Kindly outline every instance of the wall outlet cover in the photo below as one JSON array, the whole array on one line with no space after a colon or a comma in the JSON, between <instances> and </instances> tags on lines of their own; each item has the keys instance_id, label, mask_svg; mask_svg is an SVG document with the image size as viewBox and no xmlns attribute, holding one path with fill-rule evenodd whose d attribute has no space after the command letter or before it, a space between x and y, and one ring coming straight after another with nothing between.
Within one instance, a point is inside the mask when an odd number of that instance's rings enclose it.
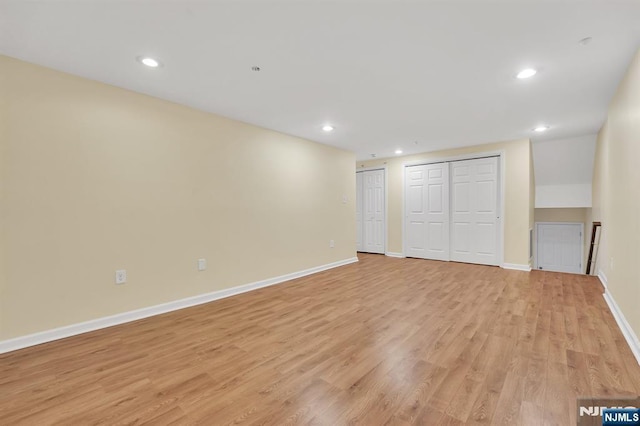
<instances>
[{"instance_id":1,"label":"wall outlet cover","mask_svg":"<svg viewBox=\"0 0 640 426\"><path fill-rule=\"evenodd\" d=\"M115 278L116 284L122 284L126 283L127 277L127 275L126 270L116 270L115 274Z\"/></svg>"}]
</instances>

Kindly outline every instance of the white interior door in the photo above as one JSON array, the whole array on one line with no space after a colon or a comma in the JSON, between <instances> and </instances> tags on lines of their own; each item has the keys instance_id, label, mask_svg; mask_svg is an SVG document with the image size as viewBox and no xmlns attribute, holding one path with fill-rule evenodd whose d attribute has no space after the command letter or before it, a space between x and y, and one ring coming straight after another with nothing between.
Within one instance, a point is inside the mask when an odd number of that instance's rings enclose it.
<instances>
[{"instance_id":1,"label":"white interior door","mask_svg":"<svg viewBox=\"0 0 640 426\"><path fill-rule=\"evenodd\" d=\"M449 224L450 220L449 211L449 163L438 163L426 165L405 167L405 222L406 226L405 235L407 239L406 248L406 256L439 260L449 260Z\"/></svg>"},{"instance_id":2,"label":"white interior door","mask_svg":"<svg viewBox=\"0 0 640 426\"><path fill-rule=\"evenodd\" d=\"M583 245L582 230L582 224L578 223L537 223L537 265L538 269L560 272L575 273L582 273L582 249Z\"/></svg>"},{"instance_id":3,"label":"white interior door","mask_svg":"<svg viewBox=\"0 0 640 426\"><path fill-rule=\"evenodd\" d=\"M364 247L363 242L363 172L357 172L356 175L356 251L363 251Z\"/></svg>"},{"instance_id":4,"label":"white interior door","mask_svg":"<svg viewBox=\"0 0 640 426\"><path fill-rule=\"evenodd\" d=\"M384 170L363 171L363 219L364 223L362 240L363 240L364 251L374 253L385 253L385 227Z\"/></svg>"},{"instance_id":5,"label":"white interior door","mask_svg":"<svg viewBox=\"0 0 640 426\"><path fill-rule=\"evenodd\" d=\"M498 243L498 157L485 158L451 162L451 260L455 261L480 264L497 265L498 261L497 251Z\"/></svg>"}]
</instances>

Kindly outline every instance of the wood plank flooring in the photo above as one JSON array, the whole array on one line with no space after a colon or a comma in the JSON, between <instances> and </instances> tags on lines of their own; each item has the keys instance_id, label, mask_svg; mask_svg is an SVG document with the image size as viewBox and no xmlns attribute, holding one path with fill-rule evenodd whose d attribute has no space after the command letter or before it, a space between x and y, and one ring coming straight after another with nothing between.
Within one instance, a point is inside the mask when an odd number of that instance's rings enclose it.
<instances>
[{"instance_id":1,"label":"wood plank flooring","mask_svg":"<svg viewBox=\"0 0 640 426\"><path fill-rule=\"evenodd\" d=\"M230 424L263 425L309 424L324 425L462 425L466 424L551 425L576 424L576 396L640 395L640 370L602 297L602 287L594 277L535 271L528 273L490 267L360 254L360 262L257 291L195 307L6 354L0 356L0 425Z\"/></svg>"}]
</instances>

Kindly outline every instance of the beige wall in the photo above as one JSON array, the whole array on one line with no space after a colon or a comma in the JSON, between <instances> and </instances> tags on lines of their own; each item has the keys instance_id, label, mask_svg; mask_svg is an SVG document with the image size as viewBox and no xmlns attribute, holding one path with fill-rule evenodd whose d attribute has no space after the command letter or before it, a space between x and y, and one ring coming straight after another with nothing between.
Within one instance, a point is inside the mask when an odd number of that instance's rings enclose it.
<instances>
[{"instance_id":1,"label":"beige wall","mask_svg":"<svg viewBox=\"0 0 640 426\"><path fill-rule=\"evenodd\" d=\"M8 110L8 95L6 91L7 86L5 74L0 67L0 340L2 340L2 331L4 328L4 316L6 301L5 291L6 281L6 269L4 265L5 257L4 251L6 238L5 232L6 216L4 209L5 187L5 159L7 158L5 142L7 140Z\"/></svg>"},{"instance_id":2,"label":"beige wall","mask_svg":"<svg viewBox=\"0 0 640 426\"><path fill-rule=\"evenodd\" d=\"M403 188L403 163L421 160L431 161L439 159L486 152L503 151L505 155L506 167L506 172L504 176L506 188L505 205L505 262L522 265L529 265L528 231L533 221L531 203L533 199L531 192L534 188L530 181L533 176L530 172L531 164L531 152L529 139L516 141L496 143L408 156L372 160L357 163L357 168L386 165L388 169L388 237L387 252L403 253L402 228Z\"/></svg>"},{"instance_id":3,"label":"beige wall","mask_svg":"<svg viewBox=\"0 0 640 426\"><path fill-rule=\"evenodd\" d=\"M592 212L593 220L602 221L603 227L600 251L597 266L606 276L609 290L636 334L640 334L640 311L637 306L640 297L640 221L640 50L633 60L610 105L606 122L598 136L593 185L593 203Z\"/></svg>"},{"instance_id":4,"label":"beige wall","mask_svg":"<svg viewBox=\"0 0 640 426\"><path fill-rule=\"evenodd\" d=\"M1 98L10 108L0 110L2 191L1 196L2 304L0 336L1 340L265 279L353 257L355 253L355 182L352 153L234 121L200 111L0 56ZM128 270L128 284L115 286L114 270L122 268ZM197 258L207 258L208 270L197 272ZM334 238L336 247L329 249L329 240ZM348 204L342 204L342 195L348 196Z\"/></svg>"},{"instance_id":5,"label":"beige wall","mask_svg":"<svg viewBox=\"0 0 640 426\"><path fill-rule=\"evenodd\" d=\"M585 223L586 213L587 208L535 208L535 222L574 222Z\"/></svg>"}]
</instances>

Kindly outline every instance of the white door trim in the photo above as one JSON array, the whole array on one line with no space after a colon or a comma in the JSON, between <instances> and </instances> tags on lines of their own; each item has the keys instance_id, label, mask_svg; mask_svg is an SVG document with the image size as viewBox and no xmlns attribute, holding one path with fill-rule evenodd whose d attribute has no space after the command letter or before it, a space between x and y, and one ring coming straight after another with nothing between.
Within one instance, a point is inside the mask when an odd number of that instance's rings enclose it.
<instances>
[{"instance_id":1,"label":"white door trim","mask_svg":"<svg viewBox=\"0 0 640 426\"><path fill-rule=\"evenodd\" d=\"M580 229L581 235L582 240L580 245L581 249L580 260L580 268L581 272L585 267L582 263L584 260L584 240L585 236L584 231L584 223L580 222L535 222L534 228L535 230L534 241L535 239L534 262L534 269L538 269L539 264L538 260L539 258L538 253L539 249L538 238L539 233L538 230L539 225L580 225ZM582 275L582 272L577 273Z\"/></svg>"},{"instance_id":2,"label":"white door trim","mask_svg":"<svg viewBox=\"0 0 640 426\"><path fill-rule=\"evenodd\" d=\"M361 172L370 171L381 170L385 170L386 172L387 166L388 165L381 165L381 166L361 167L356 169L356 173Z\"/></svg>"},{"instance_id":3,"label":"white door trim","mask_svg":"<svg viewBox=\"0 0 640 426\"><path fill-rule=\"evenodd\" d=\"M413 166L465 160L470 160L488 157L499 157L499 166L498 175L499 185L498 210L500 214L498 230L498 245L497 254L498 266L505 267L504 258L504 228L505 206L504 197L506 186L506 181L503 177L505 173L506 161L506 152L503 150L496 151L490 151L466 154L456 156L419 160L406 161L402 163L402 244L403 250L402 255L406 257L406 228L405 224L406 218L405 205L406 199L405 188L406 184L405 179L406 167Z\"/></svg>"},{"instance_id":4,"label":"white door trim","mask_svg":"<svg viewBox=\"0 0 640 426\"><path fill-rule=\"evenodd\" d=\"M362 172L379 170L383 170L384 182L384 194L385 198L384 207L384 247L383 254L387 254L388 240L388 189L388 167L386 164L381 166L367 167L357 168L355 172L357 173ZM404 257L403 253L401 257Z\"/></svg>"},{"instance_id":5,"label":"white door trim","mask_svg":"<svg viewBox=\"0 0 640 426\"><path fill-rule=\"evenodd\" d=\"M364 217L363 212L364 202L363 197L364 193L363 189L364 183L364 177L363 173L356 172L356 195L355 199L356 209L356 252L360 251L363 249Z\"/></svg>"},{"instance_id":6,"label":"white door trim","mask_svg":"<svg viewBox=\"0 0 640 426\"><path fill-rule=\"evenodd\" d=\"M447 162L478 159L488 157L497 157L506 155L504 150L497 150L495 151L487 151L475 153L464 154L456 156L441 157L437 158L430 159L416 160L406 161L402 163L403 167L419 165L423 165Z\"/></svg>"}]
</instances>

